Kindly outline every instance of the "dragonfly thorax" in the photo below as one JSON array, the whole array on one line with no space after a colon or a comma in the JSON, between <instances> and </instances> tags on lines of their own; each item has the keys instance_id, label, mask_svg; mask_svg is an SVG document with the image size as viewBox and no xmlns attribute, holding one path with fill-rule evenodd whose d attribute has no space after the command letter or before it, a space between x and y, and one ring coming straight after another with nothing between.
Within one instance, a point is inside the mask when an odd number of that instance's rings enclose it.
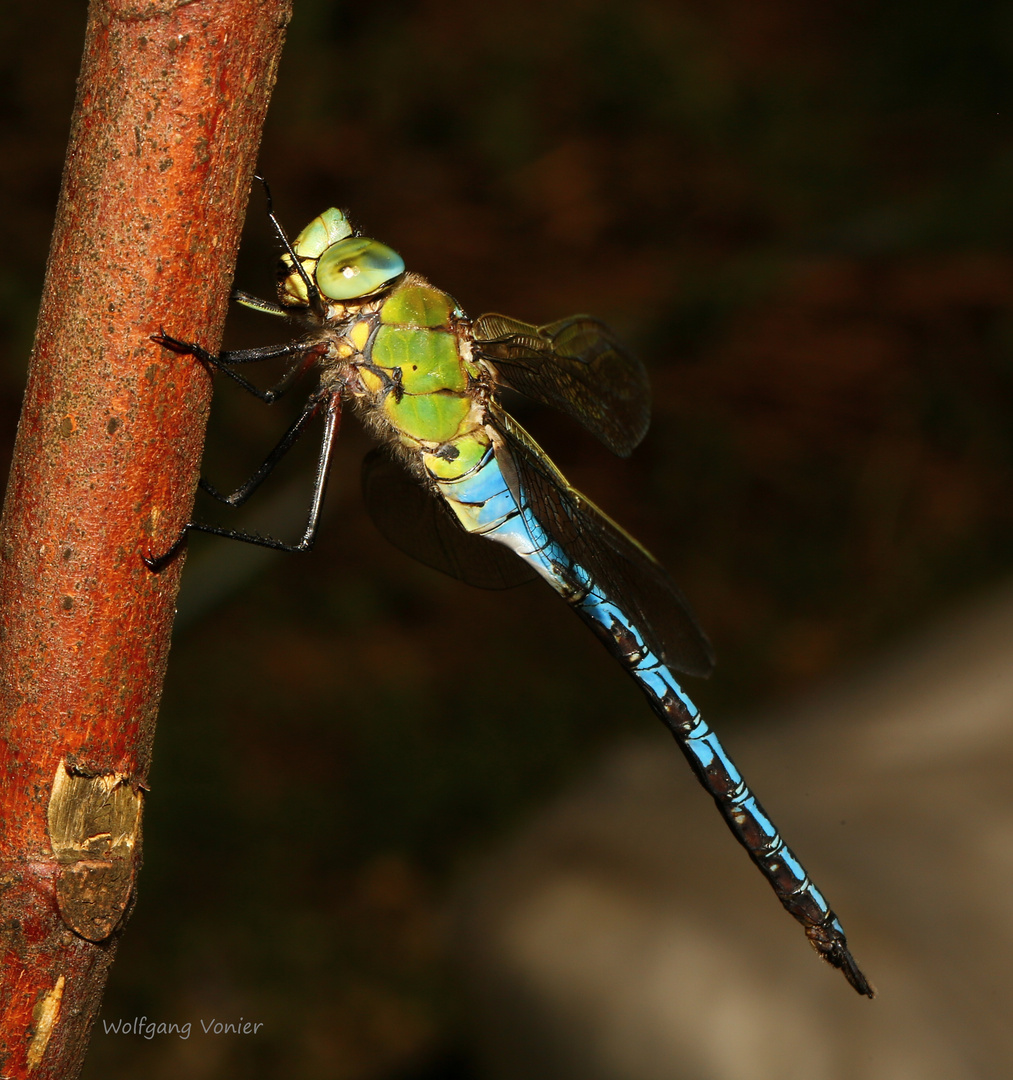
<instances>
[{"instance_id":1,"label":"dragonfly thorax","mask_svg":"<svg viewBox=\"0 0 1013 1080\"><path fill-rule=\"evenodd\" d=\"M324 380L339 383L364 422L377 438L413 459L413 469L417 472L432 460L442 476L475 457L469 442L485 423L490 384L489 370L472 359L471 325L452 297L415 274L406 274L385 294L357 306L353 313L324 323L319 334L328 341L322 364Z\"/></svg>"}]
</instances>

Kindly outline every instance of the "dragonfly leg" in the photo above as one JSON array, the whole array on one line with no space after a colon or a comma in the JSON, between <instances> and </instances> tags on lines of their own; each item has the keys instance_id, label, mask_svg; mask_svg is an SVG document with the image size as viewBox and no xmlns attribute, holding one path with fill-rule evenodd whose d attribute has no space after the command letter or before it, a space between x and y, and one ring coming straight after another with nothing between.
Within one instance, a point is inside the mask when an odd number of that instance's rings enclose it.
<instances>
[{"instance_id":1,"label":"dragonfly leg","mask_svg":"<svg viewBox=\"0 0 1013 1080\"><path fill-rule=\"evenodd\" d=\"M248 308L269 314L286 317L291 313L281 305L273 301L269 301L237 289L232 290L231 299Z\"/></svg>"},{"instance_id":2,"label":"dragonfly leg","mask_svg":"<svg viewBox=\"0 0 1013 1080\"><path fill-rule=\"evenodd\" d=\"M258 180L263 187L265 195L267 216L270 223L291 261L293 266L300 276L306 289L309 302L308 306L316 313L323 314L323 309L320 294L315 281L307 272L303 263L293 248L287 234L275 215L273 208L273 199L270 187L266 179L259 174L255 174L254 179Z\"/></svg>"},{"instance_id":3,"label":"dragonfly leg","mask_svg":"<svg viewBox=\"0 0 1013 1080\"><path fill-rule=\"evenodd\" d=\"M149 571L158 573L177 557L184 546L189 532L196 531L285 552L304 552L310 550L314 544L322 509L334 443L340 427L341 405L340 391L329 390L312 397L300 416L254 475L231 497L224 498L203 482L201 486L225 501L237 506L246 500L292 446L309 421L322 407L324 411L325 423L315 474L313 491L307 523L299 542L292 544L267 536L195 522L187 523L171 546L160 556L141 556Z\"/></svg>"},{"instance_id":4,"label":"dragonfly leg","mask_svg":"<svg viewBox=\"0 0 1013 1080\"><path fill-rule=\"evenodd\" d=\"M320 345L307 346L304 342L294 342L286 346L284 351L279 351L277 347L268 347L272 352L261 349L245 350L223 353L217 367L246 390L265 403L270 404L278 400L311 365L318 357L324 347ZM261 391L251 383L232 369L230 365L236 363L244 363L286 355L302 354L299 360L290 367L276 384L265 391ZM251 355L259 352L264 355Z\"/></svg>"},{"instance_id":5,"label":"dragonfly leg","mask_svg":"<svg viewBox=\"0 0 1013 1080\"><path fill-rule=\"evenodd\" d=\"M300 341L243 350L224 351L217 357L195 343L181 341L162 331L156 335L152 335L151 340L180 355L191 355L210 370L219 370L232 379L247 392L268 404L278 400L291 385L297 376L303 372L316 357L319 346ZM292 355L300 355L301 359L288 370L275 386L263 391L233 369L231 365L257 362Z\"/></svg>"},{"instance_id":6,"label":"dragonfly leg","mask_svg":"<svg viewBox=\"0 0 1013 1080\"><path fill-rule=\"evenodd\" d=\"M315 393L308 401L302 411L253 475L231 494L225 495L220 492L208 481L202 477L199 482L200 488L218 500L233 507L242 506L273 471L285 455L290 450L319 410L321 403L325 398L333 395L333 391L328 391L326 395Z\"/></svg>"}]
</instances>

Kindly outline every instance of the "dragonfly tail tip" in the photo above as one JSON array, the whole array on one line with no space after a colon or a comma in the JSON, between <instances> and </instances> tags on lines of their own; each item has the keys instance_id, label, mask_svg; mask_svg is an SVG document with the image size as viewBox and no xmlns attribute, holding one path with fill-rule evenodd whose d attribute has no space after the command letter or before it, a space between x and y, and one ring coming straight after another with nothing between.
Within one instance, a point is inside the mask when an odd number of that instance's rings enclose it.
<instances>
[{"instance_id":1,"label":"dragonfly tail tip","mask_svg":"<svg viewBox=\"0 0 1013 1080\"><path fill-rule=\"evenodd\" d=\"M806 928L807 935L814 948L827 963L841 971L848 982L856 992L871 999L875 997L876 992L859 967L848 947L846 939L842 933L825 925L819 925Z\"/></svg>"}]
</instances>

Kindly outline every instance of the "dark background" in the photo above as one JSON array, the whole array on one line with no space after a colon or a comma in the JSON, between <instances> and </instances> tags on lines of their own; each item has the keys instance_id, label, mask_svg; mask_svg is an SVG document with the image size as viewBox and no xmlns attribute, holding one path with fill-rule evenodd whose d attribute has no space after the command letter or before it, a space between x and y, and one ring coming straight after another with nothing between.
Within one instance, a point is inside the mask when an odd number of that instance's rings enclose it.
<instances>
[{"instance_id":1,"label":"dark background","mask_svg":"<svg viewBox=\"0 0 1013 1080\"><path fill-rule=\"evenodd\" d=\"M713 718L774 702L862 661L945 606L1007 575L1013 562L1013 321L1011 72L1013 15L1004 3L751 0L515 2L485 7L455 0L376 0L365 5L298 0L260 159L291 233L334 203L476 314L491 309L538 323L585 310L609 320L648 362L655 392L653 430L629 463L617 460L562 417L532 407L520 414L566 474L655 551L689 595L720 656L715 678L692 691ZM164 1075L412 1080L471 1077L464 1015L446 957L445 905L455 880L610 743L656 723L632 686L545 587L481 594L415 564L381 540L360 506L357 471L368 442L350 419L342 433L324 530L312 556L285 557L194 539L156 744L139 899L108 988L104 1018L252 1018L266 1023L259 1041L95 1039L86 1076ZM81 4L54 0L44 39L28 5L8 11L0 35L3 262L0 266L0 441L9 461L58 187L85 17ZM285 426L285 417L220 384L205 470L221 487L242 480ZM276 249L254 190L237 280L243 289L270 296ZM291 537L299 532L314 447L304 446L263 495ZM284 338L284 327L256 314L236 314L227 340L234 347ZM672 783L693 783L675 759Z\"/></svg>"}]
</instances>

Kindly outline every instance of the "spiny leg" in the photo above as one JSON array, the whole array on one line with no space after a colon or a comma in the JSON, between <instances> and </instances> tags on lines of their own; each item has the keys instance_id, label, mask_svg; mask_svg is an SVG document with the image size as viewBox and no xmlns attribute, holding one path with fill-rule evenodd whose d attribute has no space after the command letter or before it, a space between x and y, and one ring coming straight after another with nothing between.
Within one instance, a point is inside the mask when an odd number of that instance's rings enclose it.
<instances>
[{"instance_id":1,"label":"spiny leg","mask_svg":"<svg viewBox=\"0 0 1013 1080\"><path fill-rule=\"evenodd\" d=\"M334 443L340 426L341 406L340 391L328 390L314 395L307 404L302 413L251 479L232 496L243 496L231 505L239 505L244 502L294 444L310 419L323 407L325 423L315 474L313 492L307 523L301 539L292 545L271 537L195 522L187 523L171 547L158 557L141 556L145 564L153 573L158 573L176 557L182 549L190 532L197 531L285 552L304 552L312 549L320 519Z\"/></svg>"},{"instance_id":2,"label":"spiny leg","mask_svg":"<svg viewBox=\"0 0 1013 1080\"><path fill-rule=\"evenodd\" d=\"M315 352L321 346L300 341L243 350L226 351L216 356L194 343L182 341L163 332L151 336L151 340L181 355L191 355L211 370L220 370L253 396L269 404L278 400L298 377L315 359ZM291 367L275 386L263 391L232 369L230 365L256 362L299 354L303 358Z\"/></svg>"},{"instance_id":3,"label":"spiny leg","mask_svg":"<svg viewBox=\"0 0 1013 1080\"><path fill-rule=\"evenodd\" d=\"M308 307L319 315L323 315L324 307L316 283L307 272L301 260L293 248L287 234L275 215L273 209L273 199L268 182L263 176L256 174L254 178L262 184L265 193L267 216L278 238L281 242L296 271L300 276L306 289L309 302Z\"/></svg>"},{"instance_id":4,"label":"spiny leg","mask_svg":"<svg viewBox=\"0 0 1013 1080\"><path fill-rule=\"evenodd\" d=\"M322 401L336 394L333 390L324 392L317 391L307 402L302 411L259 467L239 488L227 495L221 493L208 481L202 477L199 481L200 488L216 499L232 507L240 507L245 503L271 473L294 445L319 409Z\"/></svg>"}]
</instances>

